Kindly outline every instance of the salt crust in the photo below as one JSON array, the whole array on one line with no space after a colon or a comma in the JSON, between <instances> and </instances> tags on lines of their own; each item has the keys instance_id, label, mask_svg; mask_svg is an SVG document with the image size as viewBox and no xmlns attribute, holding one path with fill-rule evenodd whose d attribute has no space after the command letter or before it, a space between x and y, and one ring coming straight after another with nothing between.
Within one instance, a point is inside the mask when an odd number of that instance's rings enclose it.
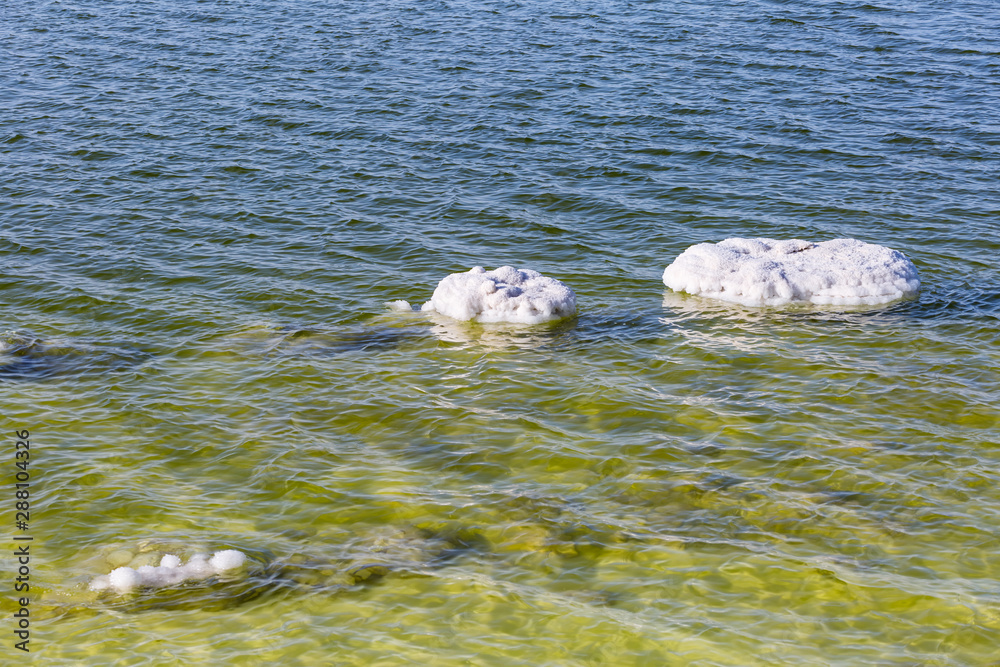
<instances>
[{"instance_id":1,"label":"salt crust","mask_svg":"<svg viewBox=\"0 0 1000 667\"><path fill-rule=\"evenodd\" d=\"M138 587L156 588L183 583L187 581L200 580L225 572L237 569L244 564L246 557L242 552L234 550L222 550L214 553L210 559L205 554L197 554L191 557L186 565L181 566L181 560L177 556L169 554L163 556L158 567L147 565L136 568L125 566L117 568L108 574L95 577L89 585L90 590L95 591L111 589L120 594L126 594Z\"/></svg>"},{"instance_id":2,"label":"salt crust","mask_svg":"<svg viewBox=\"0 0 1000 667\"><path fill-rule=\"evenodd\" d=\"M704 243L689 247L664 270L663 282L673 290L753 306L774 306L797 302L830 305L869 305L885 303L916 294L920 284L917 268L905 255L889 248L852 239L837 239L819 243L796 240L730 238L716 244Z\"/></svg>"},{"instance_id":3,"label":"salt crust","mask_svg":"<svg viewBox=\"0 0 1000 667\"><path fill-rule=\"evenodd\" d=\"M465 273L452 274L441 280L429 301L423 305L422 310L433 311L458 320L474 320L485 323L500 322L535 324L571 316L576 312L576 297L574 292L560 281L542 275L536 271L503 266L489 272L478 266Z\"/></svg>"}]
</instances>

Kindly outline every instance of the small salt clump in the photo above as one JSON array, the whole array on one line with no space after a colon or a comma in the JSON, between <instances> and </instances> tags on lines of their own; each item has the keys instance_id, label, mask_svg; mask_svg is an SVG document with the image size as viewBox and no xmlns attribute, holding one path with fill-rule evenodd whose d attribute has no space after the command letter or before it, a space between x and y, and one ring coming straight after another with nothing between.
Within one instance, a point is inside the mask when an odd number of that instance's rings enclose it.
<instances>
[{"instance_id":1,"label":"small salt clump","mask_svg":"<svg viewBox=\"0 0 1000 667\"><path fill-rule=\"evenodd\" d=\"M110 587L110 579L108 575L99 575L92 580L88 588L92 591L101 591Z\"/></svg>"},{"instance_id":2,"label":"small salt clump","mask_svg":"<svg viewBox=\"0 0 1000 667\"><path fill-rule=\"evenodd\" d=\"M223 550L215 553L209 561L209 565L217 572L222 572L238 568L244 564L246 557L243 553L235 550Z\"/></svg>"},{"instance_id":3,"label":"small salt clump","mask_svg":"<svg viewBox=\"0 0 1000 667\"><path fill-rule=\"evenodd\" d=\"M162 557L160 564L160 568L176 568L180 567L181 561L179 557L169 554L167 554Z\"/></svg>"},{"instance_id":4,"label":"small salt clump","mask_svg":"<svg viewBox=\"0 0 1000 667\"><path fill-rule=\"evenodd\" d=\"M189 563L185 566L191 579L204 579L212 576L215 572L208 562L206 554L196 554L189 559Z\"/></svg>"},{"instance_id":5,"label":"small salt clump","mask_svg":"<svg viewBox=\"0 0 1000 667\"><path fill-rule=\"evenodd\" d=\"M395 301L388 302L384 304L391 310L404 312L407 311L413 311L410 303L404 300L397 300Z\"/></svg>"},{"instance_id":6,"label":"small salt clump","mask_svg":"<svg viewBox=\"0 0 1000 667\"><path fill-rule=\"evenodd\" d=\"M663 282L673 290L753 306L774 306L797 302L830 305L872 305L885 303L916 294L920 284L917 268L905 255L889 248L852 239L839 239L818 243L795 240L729 238L717 244L703 243L688 248L664 270Z\"/></svg>"},{"instance_id":7,"label":"small salt clump","mask_svg":"<svg viewBox=\"0 0 1000 667\"><path fill-rule=\"evenodd\" d=\"M571 289L559 281L542 275L536 271L505 266L489 271L477 266L465 273L452 274L441 280L434 292L430 301L424 304L422 310L433 311L458 320L475 320L479 322L502 322L534 324L571 316L576 312L576 295Z\"/></svg>"},{"instance_id":8,"label":"small salt clump","mask_svg":"<svg viewBox=\"0 0 1000 667\"><path fill-rule=\"evenodd\" d=\"M126 593L130 591L140 584L141 578L138 572L130 567L124 566L112 571L108 576L108 582L110 587L121 593Z\"/></svg>"},{"instance_id":9,"label":"small salt clump","mask_svg":"<svg viewBox=\"0 0 1000 667\"><path fill-rule=\"evenodd\" d=\"M89 587L93 591L101 591L109 588L120 594L127 594L139 587L158 588L190 581L202 580L214 575L240 568L247 561L244 553L234 550L223 550L215 553L210 559L205 554L196 554L191 557L186 565L182 565L179 557L169 554L163 555L159 566L143 565L135 569L125 566L116 568L109 575L99 575L92 580Z\"/></svg>"}]
</instances>

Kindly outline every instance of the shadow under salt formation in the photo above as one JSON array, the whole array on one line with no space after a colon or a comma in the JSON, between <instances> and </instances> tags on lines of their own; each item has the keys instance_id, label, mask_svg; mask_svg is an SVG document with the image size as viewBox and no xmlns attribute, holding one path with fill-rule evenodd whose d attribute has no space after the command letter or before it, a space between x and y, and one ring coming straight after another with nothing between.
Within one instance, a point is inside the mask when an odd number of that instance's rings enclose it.
<instances>
[{"instance_id":1,"label":"shadow under salt formation","mask_svg":"<svg viewBox=\"0 0 1000 667\"><path fill-rule=\"evenodd\" d=\"M427 313L431 321L431 333L444 342L495 350L510 349L561 349L613 344L631 345L657 341L661 337L660 314L656 312L642 313L617 310L589 312L547 323L530 325L503 323L480 323L454 320L433 312Z\"/></svg>"},{"instance_id":2,"label":"shadow under salt formation","mask_svg":"<svg viewBox=\"0 0 1000 667\"><path fill-rule=\"evenodd\" d=\"M710 316L725 316L752 322L774 321L776 319L786 319L828 317L849 319L855 317L875 316L893 311L904 305L916 302L918 297L910 297L883 304L834 305L797 302L776 306L766 306L748 305L700 296L666 290L663 294L662 307L670 310L678 317L696 318Z\"/></svg>"},{"instance_id":3,"label":"shadow under salt formation","mask_svg":"<svg viewBox=\"0 0 1000 667\"><path fill-rule=\"evenodd\" d=\"M17 382L48 380L52 378L85 375L96 375L132 369L153 357L150 353L130 347L99 345L84 342L60 340L43 340L28 334L7 332L0 335L0 381Z\"/></svg>"},{"instance_id":4,"label":"shadow under salt formation","mask_svg":"<svg viewBox=\"0 0 1000 667\"><path fill-rule=\"evenodd\" d=\"M815 326L817 331L867 327L890 327L894 329L917 326L936 328L953 325L966 327L963 336L991 336L1000 317L1000 292L996 288L960 283L924 288L920 295L884 304L868 305L831 305L793 304L777 307L746 306L697 296L666 291L663 296L661 323L679 330L692 327L708 328L718 323L730 330L759 336L760 341L773 338L775 324L800 331Z\"/></svg>"},{"instance_id":5,"label":"shadow under salt formation","mask_svg":"<svg viewBox=\"0 0 1000 667\"><path fill-rule=\"evenodd\" d=\"M804 303L787 304L782 306L749 306L693 295L666 291L663 296L662 307L666 312L660 318L660 323L675 326L687 323L705 324L715 322L723 322L728 326L747 332L758 331L771 333L774 325L785 325L793 327L812 324L827 326L897 325L904 322L917 320L920 316L915 314L925 310L926 295L901 299L890 303L870 305L824 305Z\"/></svg>"},{"instance_id":6,"label":"shadow under salt formation","mask_svg":"<svg viewBox=\"0 0 1000 667\"><path fill-rule=\"evenodd\" d=\"M456 320L433 311L426 312L431 322L430 332L441 341L466 346L478 346L489 349L536 349L550 344L560 337L569 333L576 327L577 316L566 318L547 323L533 324L505 323L484 323Z\"/></svg>"}]
</instances>

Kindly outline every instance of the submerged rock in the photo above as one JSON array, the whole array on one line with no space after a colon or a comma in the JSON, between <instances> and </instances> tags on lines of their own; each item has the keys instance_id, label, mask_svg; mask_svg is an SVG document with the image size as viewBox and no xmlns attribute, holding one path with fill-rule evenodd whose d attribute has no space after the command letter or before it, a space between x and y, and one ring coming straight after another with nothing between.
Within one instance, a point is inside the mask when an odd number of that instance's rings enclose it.
<instances>
[{"instance_id":1,"label":"submerged rock","mask_svg":"<svg viewBox=\"0 0 1000 667\"><path fill-rule=\"evenodd\" d=\"M129 369L146 361L153 355L139 350L125 347L116 347L73 341L43 340L30 335L11 332L0 334L0 380L15 381L43 380L55 377L105 373Z\"/></svg>"},{"instance_id":2,"label":"submerged rock","mask_svg":"<svg viewBox=\"0 0 1000 667\"><path fill-rule=\"evenodd\" d=\"M360 352L378 352L392 350L410 342L427 337L425 328L389 326L358 327L342 331L330 331L319 328L306 328L268 325L252 328L224 340L228 347L235 342L241 347L249 347L258 351L275 355L332 356Z\"/></svg>"},{"instance_id":3,"label":"submerged rock","mask_svg":"<svg viewBox=\"0 0 1000 667\"><path fill-rule=\"evenodd\" d=\"M283 351L286 352L334 355L359 351L382 351L394 349L407 342L424 337L425 333L412 330L387 327L381 327L364 330L343 332L335 334L320 334L309 332L303 332L290 337Z\"/></svg>"}]
</instances>

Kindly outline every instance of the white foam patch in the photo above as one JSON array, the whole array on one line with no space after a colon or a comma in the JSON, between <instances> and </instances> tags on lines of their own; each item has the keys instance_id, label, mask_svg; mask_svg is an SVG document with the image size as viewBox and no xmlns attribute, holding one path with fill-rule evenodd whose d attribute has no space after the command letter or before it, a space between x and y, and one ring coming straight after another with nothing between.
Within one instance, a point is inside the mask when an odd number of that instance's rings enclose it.
<instances>
[{"instance_id":1,"label":"white foam patch","mask_svg":"<svg viewBox=\"0 0 1000 667\"><path fill-rule=\"evenodd\" d=\"M536 271L505 266L489 271L477 266L465 273L452 274L441 280L434 292L430 301L423 305L422 310L433 310L457 320L475 320L481 322L502 322L534 324L571 316L576 312L576 297L573 291L558 280L544 276Z\"/></svg>"},{"instance_id":2,"label":"white foam patch","mask_svg":"<svg viewBox=\"0 0 1000 667\"><path fill-rule=\"evenodd\" d=\"M889 248L852 239L839 239L818 243L795 240L729 238L717 244L703 243L688 248L664 270L663 282L673 290L753 306L773 306L799 302L828 305L871 305L885 303L916 294L920 284L917 268L905 255Z\"/></svg>"},{"instance_id":3,"label":"white foam patch","mask_svg":"<svg viewBox=\"0 0 1000 667\"><path fill-rule=\"evenodd\" d=\"M209 560L205 554L197 554L191 557L186 565L182 565L179 557L169 554L163 556L159 566L146 565L136 568L125 566L114 569L107 575L101 575L94 578L89 585L90 590L97 591L111 589L120 594L127 594L138 588L159 588L191 581L202 580L214 575L232 571L242 567L246 560L245 554L235 550L217 551Z\"/></svg>"}]
</instances>

